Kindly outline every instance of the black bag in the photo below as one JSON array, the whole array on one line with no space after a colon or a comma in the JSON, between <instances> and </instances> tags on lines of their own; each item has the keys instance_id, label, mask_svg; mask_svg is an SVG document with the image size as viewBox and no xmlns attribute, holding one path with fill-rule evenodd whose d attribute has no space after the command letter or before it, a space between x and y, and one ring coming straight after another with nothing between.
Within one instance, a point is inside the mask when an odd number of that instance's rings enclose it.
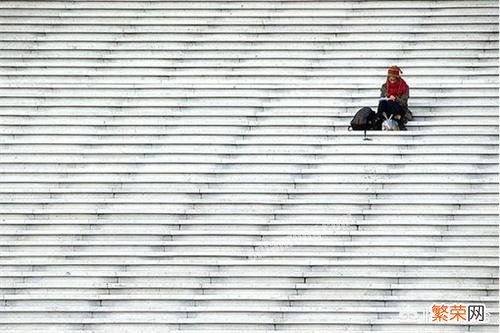
<instances>
[{"instance_id":1,"label":"black bag","mask_svg":"<svg viewBox=\"0 0 500 333\"><path fill-rule=\"evenodd\" d=\"M381 125L383 120L379 118L375 112L369 107L364 107L357 111L354 117L351 121L348 129L357 130L381 130Z\"/></svg>"}]
</instances>

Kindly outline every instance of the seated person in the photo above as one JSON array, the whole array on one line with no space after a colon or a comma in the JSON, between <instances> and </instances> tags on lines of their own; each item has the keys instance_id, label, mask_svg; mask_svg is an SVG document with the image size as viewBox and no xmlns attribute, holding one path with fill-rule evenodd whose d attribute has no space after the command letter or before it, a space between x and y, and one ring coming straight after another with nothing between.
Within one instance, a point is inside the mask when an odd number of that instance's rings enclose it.
<instances>
[{"instance_id":1,"label":"seated person","mask_svg":"<svg viewBox=\"0 0 500 333\"><path fill-rule=\"evenodd\" d=\"M377 111L378 117L383 117L382 113L385 113L388 119L393 114L393 119L397 121L400 130L406 130L405 122L406 123L409 117L411 120L411 112L408 108L409 87L405 81L401 78L400 73L402 73L401 69L397 66L392 66L388 68L388 73L386 82L382 85L380 97L384 97L387 99L380 99Z\"/></svg>"}]
</instances>

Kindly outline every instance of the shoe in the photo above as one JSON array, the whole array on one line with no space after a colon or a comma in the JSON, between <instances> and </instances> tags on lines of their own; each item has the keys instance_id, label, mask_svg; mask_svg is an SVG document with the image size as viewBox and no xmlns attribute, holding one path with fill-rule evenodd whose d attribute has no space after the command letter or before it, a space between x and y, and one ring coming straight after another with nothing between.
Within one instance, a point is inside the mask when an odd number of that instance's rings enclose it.
<instances>
[{"instance_id":1,"label":"shoe","mask_svg":"<svg viewBox=\"0 0 500 333\"><path fill-rule=\"evenodd\" d=\"M407 129L404 122L401 120L399 121L397 121L398 127L400 131L406 131Z\"/></svg>"}]
</instances>

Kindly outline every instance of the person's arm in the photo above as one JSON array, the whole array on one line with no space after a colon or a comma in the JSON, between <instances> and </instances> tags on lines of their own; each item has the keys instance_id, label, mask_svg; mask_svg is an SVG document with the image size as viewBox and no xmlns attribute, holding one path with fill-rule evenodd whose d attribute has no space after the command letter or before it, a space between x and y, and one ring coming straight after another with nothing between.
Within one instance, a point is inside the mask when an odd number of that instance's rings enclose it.
<instances>
[{"instance_id":1,"label":"person's arm","mask_svg":"<svg viewBox=\"0 0 500 333\"><path fill-rule=\"evenodd\" d=\"M394 97L396 97L396 102L398 102L401 106L406 107L408 106L409 90L411 88L408 88L405 93L402 94Z\"/></svg>"},{"instance_id":2,"label":"person's arm","mask_svg":"<svg viewBox=\"0 0 500 333\"><path fill-rule=\"evenodd\" d=\"M381 92L380 97L386 97L386 86L383 84L380 89Z\"/></svg>"}]
</instances>

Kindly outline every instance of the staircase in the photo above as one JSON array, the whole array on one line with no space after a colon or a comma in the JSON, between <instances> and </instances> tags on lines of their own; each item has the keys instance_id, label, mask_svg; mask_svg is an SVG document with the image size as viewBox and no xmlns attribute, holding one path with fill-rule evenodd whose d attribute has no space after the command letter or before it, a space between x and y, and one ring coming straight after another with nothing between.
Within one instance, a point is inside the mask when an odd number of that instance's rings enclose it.
<instances>
[{"instance_id":1,"label":"staircase","mask_svg":"<svg viewBox=\"0 0 500 333\"><path fill-rule=\"evenodd\" d=\"M0 332L202 332L213 333L268 332L498 332L498 110L499 104L498 1L129 1L0 1ZM369 140L363 140L363 133L346 130L352 115L363 106L375 108L389 65L399 65L411 89L409 106L415 117L405 132L368 132ZM482 304L488 312L485 321L432 321L425 315L433 305Z\"/></svg>"}]
</instances>

